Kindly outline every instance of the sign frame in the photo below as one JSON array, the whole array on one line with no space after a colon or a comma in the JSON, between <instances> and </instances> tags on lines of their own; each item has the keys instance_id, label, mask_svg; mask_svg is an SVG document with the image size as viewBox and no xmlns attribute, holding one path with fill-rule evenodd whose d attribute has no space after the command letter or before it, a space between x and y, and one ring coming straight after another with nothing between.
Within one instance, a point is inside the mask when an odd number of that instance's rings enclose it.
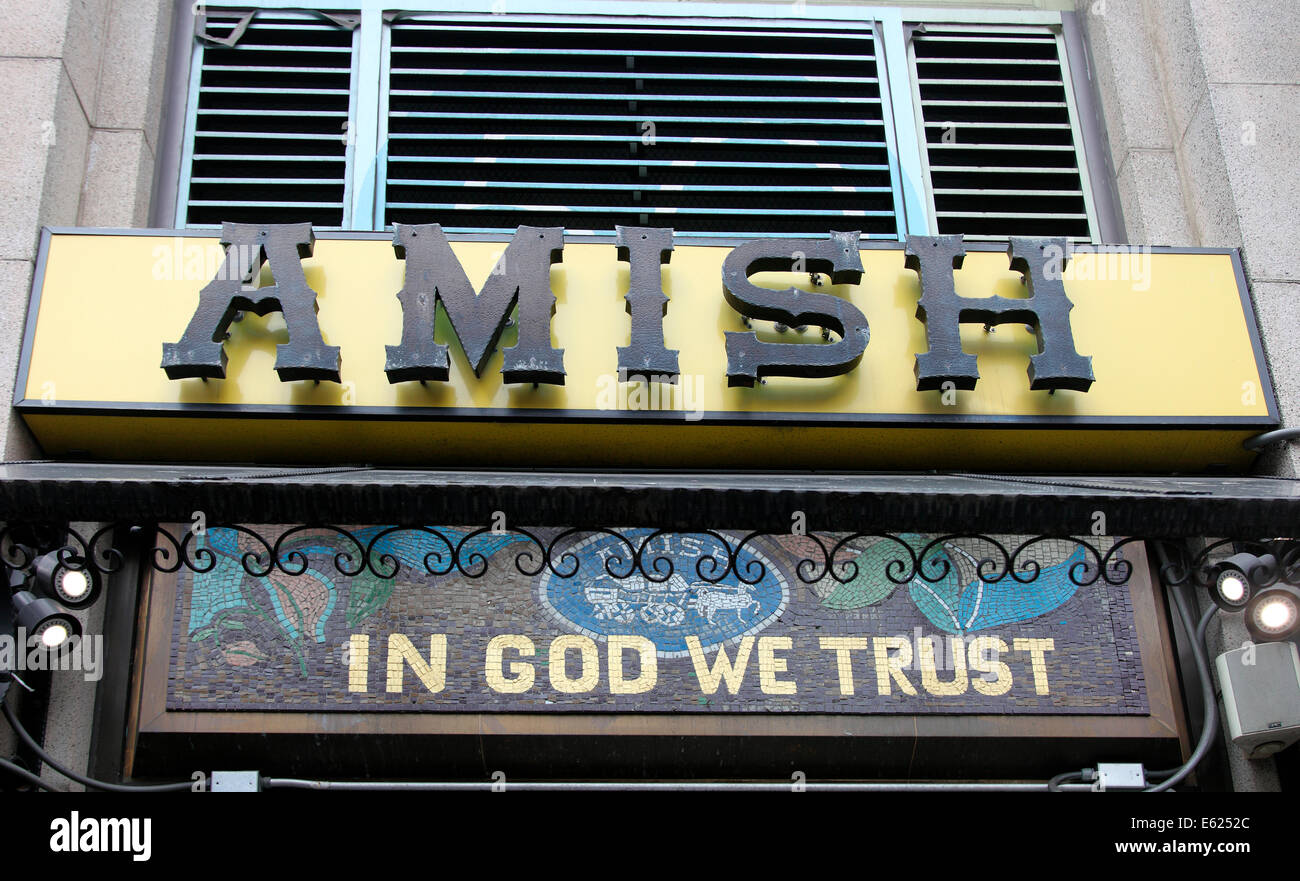
<instances>
[{"instance_id":1,"label":"sign frame","mask_svg":"<svg viewBox=\"0 0 1300 881\"><path fill-rule=\"evenodd\" d=\"M287 461L285 449L296 448L292 458L303 463L340 463L340 451L328 445L328 437L356 426L380 427L388 447L368 446L359 461L369 464L429 464L430 424L438 424L439 461L449 464L514 465L524 444L536 451L534 465L664 466L691 462L699 466L786 467L801 459L841 468L932 468L937 460L953 468L1006 469L1008 460L1006 431L1021 432L1012 443L1015 469L1059 470L1063 448L1097 447L1084 461L1083 471L1146 471L1244 470L1255 455L1232 444L1279 426L1280 416L1238 248L1141 247L1153 254L1208 254L1229 256L1267 416L1124 416L843 413L760 411L704 411L698 421L684 422L681 410L597 410L396 406L342 406L40 400L28 396L29 374L52 235L78 235L219 237L218 230L94 229L45 227L42 232L12 403L51 455L76 457L81 450L75 439L88 425L139 452L134 458ZM216 425L229 419L274 438L266 454L248 456L222 442L230 427ZM150 439L157 432L193 438L192 452L168 455ZM391 242L391 232L321 231L316 238ZM683 234L673 240L682 245L733 246L748 240L693 239ZM903 242L864 239L859 250L901 250ZM502 436L501 449L484 452L481 442L487 425ZM613 237L566 235L565 244L613 244ZM637 443L638 431L651 426L662 432L662 444ZM1006 251L1000 243L966 242L968 253ZM447 235L451 241L504 242L498 235ZM576 441L595 436L604 452L595 458ZM951 444L951 430L961 431L976 444ZM844 443L843 429L853 429L853 443ZM1094 245L1098 252L1129 246ZM1214 452L1232 449L1232 462ZM773 459L772 449L785 449L788 455ZM978 445L975 454L953 448ZM1070 455L1073 470L1079 470L1078 455ZM864 450L883 457L864 461Z\"/></svg>"}]
</instances>

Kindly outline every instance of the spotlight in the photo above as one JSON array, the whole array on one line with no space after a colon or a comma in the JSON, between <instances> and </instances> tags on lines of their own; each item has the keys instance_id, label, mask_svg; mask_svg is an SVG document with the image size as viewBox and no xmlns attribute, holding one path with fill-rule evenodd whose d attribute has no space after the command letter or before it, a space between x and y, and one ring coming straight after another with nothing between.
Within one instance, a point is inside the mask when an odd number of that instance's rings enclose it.
<instances>
[{"instance_id":1,"label":"spotlight","mask_svg":"<svg viewBox=\"0 0 1300 881\"><path fill-rule=\"evenodd\" d=\"M72 609L81 609L93 604L98 597L100 586L99 580L90 568L74 568L80 561L76 558L70 558L65 563L55 551L41 557L35 562L34 571L37 584L42 592L56 599L63 605Z\"/></svg>"},{"instance_id":2,"label":"spotlight","mask_svg":"<svg viewBox=\"0 0 1300 881\"><path fill-rule=\"evenodd\" d=\"M28 638L38 638L42 647L46 649L58 649L73 637L81 635L81 627L77 619L50 599L36 596L29 591L21 590L12 594L11 600L14 612L15 624L26 631Z\"/></svg>"},{"instance_id":3,"label":"spotlight","mask_svg":"<svg viewBox=\"0 0 1300 881\"><path fill-rule=\"evenodd\" d=\"M1279 583L1256 592L1245 605L1245 623L1252 640L1259 642L1273 642L1287 639L1300 628L1300 590L1289 584Z\"/></svg>"},{"instance_id":4,"label":"spotlight","mask_svg":"<svg viewBox=\"0 0 1300 881\"><path fill-rule=\"evenodd\" d=\"M1215 584L1220 598L1224 604L1243 605L1248 598L1247 585L1241 576L1231 570L1224 570Z\"/></svg>"},{"instance_id":5,"label":"spotlight","mask_svg":"<svg viewBox=\"0 0 1300 881\"><path fill-rule=\"evenodd\" d=\"M1272 578L1277 566L1276 558L1271 553L1258 556L1248 553L1239 553L1220 562L1216 567L1217 573L1210 587L1211 598L1224 611L1239 611L1247 605L1256 591L1255 583Z\"/></svg>"}]
</instances>

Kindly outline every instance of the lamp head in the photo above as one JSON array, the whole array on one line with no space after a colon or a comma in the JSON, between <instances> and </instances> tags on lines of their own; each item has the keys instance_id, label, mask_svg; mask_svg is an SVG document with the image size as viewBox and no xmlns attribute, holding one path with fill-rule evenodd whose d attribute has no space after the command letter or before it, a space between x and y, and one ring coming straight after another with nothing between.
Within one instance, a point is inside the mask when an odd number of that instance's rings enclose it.
<instances>
[{"instance_id":1,"label":"lamp head","mask_svg":"<svg viewBox=\"0 0 1300 881\"><path fill-rule=\"evenodd\" d=\"M1244 606L1245 625L1253 641L1260 642L1275 642L1287 639L1300 628L1300 589L1286 583L1277 583L1255 593Z\"/></svg>"},{"instance_id":2,"label":"lamp head","mask_svg":"<svg viewBox=\"0 0 1300 881\"><path fill-rule=\"evenodd\" d=\"M48 598L39 597L26 590L20 590L12 594L11 601L14 623L28 634L28 639L36 638L40 647L49 650L57 650L73 638L81 636L81 627L77 618Z\"/></svg>"},{"instance_id":3,"label":"lamp head","mask_svg":"<svg viewBox=\"0 0 1300 881\"><path fill-rule=\"evenodd\" d=\"M1238 553L1216 564L1213 579L1209 586L1211 598L1221 610L1232 612L1244 609L1261 584L1269 582L1276 578L1277 566L1276 558L1271 554L1257 555L1249 553Z\"/></svg>"},{"instance_id":4,"label":"lamp head","mask_svg":"<svg viewBox=\"0 0 1300 881\"><path fill-rule=\"evenodd\" d=\"M59 552L52 552L39 557L34 566L34 574L38 588L47 596L56 599L67 608L80 609L92 605L98 597L101 585L98 576L85 562L75 557L61 557Z\"/></svg>"}]
</instances>

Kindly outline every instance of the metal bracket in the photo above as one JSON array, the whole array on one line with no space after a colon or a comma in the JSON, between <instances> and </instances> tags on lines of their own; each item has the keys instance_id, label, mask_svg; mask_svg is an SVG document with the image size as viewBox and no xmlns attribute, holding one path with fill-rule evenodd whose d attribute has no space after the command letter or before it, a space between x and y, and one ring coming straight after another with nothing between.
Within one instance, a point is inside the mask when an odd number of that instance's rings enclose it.
<instances>
[{"instance_id":1,"label":"metal bracket","mask_svg":"<svg viewBox=\"0 0 1300 881\"><path fill-rule=\"evenodd\" d=\"M196 12L194 19L194 34L197 39L205 43L233 48L243 37L259 10L251 10L243 15L227 37L217 37L207 32L207 11ZM361 20L360 15L323 12L318 10L305 10L318 18L329 22L342 29L353 30L359 27Z\"/></svg>"},{"instance_id":2,"label":"metal bracket","mask_svg":"<svg viewBox=\"0 0 1300 881\"><path fill-rule=\"evenodd\" d=\"M234 47L241 39L257 13L256 9L244 14L231 32L229 36L223 38L214 36L207 32L207 12L198 12L194 18L194 32L196 39L206 43L228 47Z\"/></svg>"}]
</instances>

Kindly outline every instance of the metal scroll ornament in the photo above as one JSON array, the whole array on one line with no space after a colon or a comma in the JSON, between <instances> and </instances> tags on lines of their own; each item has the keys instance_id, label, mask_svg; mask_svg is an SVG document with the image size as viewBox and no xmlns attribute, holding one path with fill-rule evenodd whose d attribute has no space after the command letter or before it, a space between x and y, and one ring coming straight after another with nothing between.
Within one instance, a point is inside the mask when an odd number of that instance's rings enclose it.
<instances>
[{"instance_id":1,"label":"metal scroll ornament","mask_svg":"<svg viewBox=\"0 0 1300 881\"><path fill-rule=\"evenodd\" d=\"M1074 586L1125 583L1133 567L1121 549L1143 538L1130 537L1103 543L1076 536L999 536L954 533L933 537L877 532L783 534L764 531L677 530L594 528L550 529L393 525L358 528L321 524L298 524L263 534L256 525L208 523L203 532L154 524L130 526L131 533L153 544L144 559L154 570L208 572L216 565L216 556L203 535L224 534L241 537L237 558L245 573L259 578L275 571L292 576L304 573L309 561L294 539L307 533L331 535L329 563L340 575L351 576L366 572L379 579L395 579L408 568L439 576L454 573L469 579L482 578L501 565L509 565L522 575L569 579L587 574L576 545L595 536L603 536L600 578L615 580L638 579L650 584L667 584L676 574L706 585L730 580L753 586L769 575L760 544L775 541L794 551L793 575L804 584L855 582L870 566L891 585L936 584L952 577L955 566L983 584L1033 584L1045 569L1041 551L1047 543L1070 548L1063 573ZM0 527L0 560L12 568L28 569L38 554L57 548L67 567L112 574L123 566L123 553L112 544L119 524L106 525L87 537L63 524L10 524ZM1191 556L1178 552L1160 574L1166 582L1208 584L1214 575L1209 559L1234 542L1224 539ZM1300 543L1289 539L1282 543L1236 542L1239 547L1270 550L1280 561L1275 572L1261 573L1265 580L1300 580ZM664 550L688 539L687 546L698 549L684 565L682 556ZM845 552L870 542L872 554ZM501 544L509 544L508 553L496 553Z\"/></svg>"}]
</instances>

